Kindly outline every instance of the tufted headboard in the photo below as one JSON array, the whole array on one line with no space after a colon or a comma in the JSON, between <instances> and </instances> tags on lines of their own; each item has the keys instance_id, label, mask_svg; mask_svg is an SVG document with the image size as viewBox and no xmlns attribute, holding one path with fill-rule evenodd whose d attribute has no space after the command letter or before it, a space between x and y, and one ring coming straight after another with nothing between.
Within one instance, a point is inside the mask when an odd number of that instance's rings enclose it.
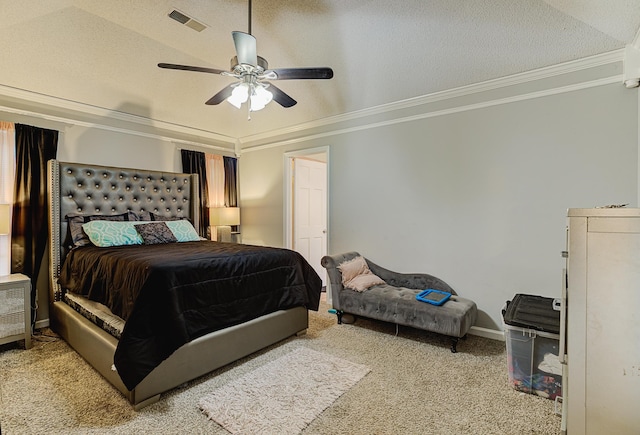
<instances>
[{"instance_id":1,"label":"tufted headboard","mask_svg":"<svg viewBox=\"0 0 640 435\"><path fill-rule=\"evenodd\" d=\"M119 214L131 211L138 213L146 211L172 217L184 217L190 219L195 228L199 228L199 215L200 208L198 175L190 174L131 169L61 162L52 159L49 163L48 191L49 195L49 237L51 302L59 300L61 295L57 281L62 263L69 248L67 214L108 215Z\"/></svg>"}]
</instances>

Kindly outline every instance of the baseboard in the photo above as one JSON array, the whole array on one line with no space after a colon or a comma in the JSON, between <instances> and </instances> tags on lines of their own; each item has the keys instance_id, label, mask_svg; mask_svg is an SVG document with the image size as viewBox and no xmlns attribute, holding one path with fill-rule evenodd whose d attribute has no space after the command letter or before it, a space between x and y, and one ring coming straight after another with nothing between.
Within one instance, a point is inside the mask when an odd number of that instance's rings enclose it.
<instances>
[{"instance_id":1,"label":"baseboard","mask_svg":"<svg viewBox=\"0 0 640 435\"><path fill-rule=\"evenodd\" d=\"M469 331L469 334L483 337L495 340L501 341L505 341L504 331L499 330L495 330L476 326L472 326Z\"/></svg>"},{"instance_id":2,"label":"baseboard","mask_svg":"<svg viewBox=\"0 0 640 435\"><path fill-rule=\"evenodd\" d=\"M50 322L48 318L46 319L40 320L35 322L35 329L39 329L48 327L50 326Z\"/></svg>"}]
</instances>

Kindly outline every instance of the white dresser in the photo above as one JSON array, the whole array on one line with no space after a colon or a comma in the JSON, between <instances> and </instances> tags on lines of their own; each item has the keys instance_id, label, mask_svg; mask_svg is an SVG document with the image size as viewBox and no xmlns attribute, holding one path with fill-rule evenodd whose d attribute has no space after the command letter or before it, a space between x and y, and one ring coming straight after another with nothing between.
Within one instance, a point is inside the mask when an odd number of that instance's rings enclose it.
<instances>
[{"instance_id":1,"label":"white dresser","mask_svg":"<svg viewBox=\"0 0 640 435\"><path fill-rule=\"evenodd\" d=\"M30 279L26 276L22 274L10 274L12 275L0 276L0 344L4 344L23 339L25 340L25 348L31 348L31 323L30 294L31 288Z\"/></svg>"},{"instance_id":2,"label":"white dresser","mask_svg":"<svg viewBox=\"0 0 640 435\"><path fill-rule=\"evenodd\" d=\"M568 274L566 294L566 329L560 333L566 336L566 381L563 386L565 405L564 424L569 435L592 434L640 434L640 209L570 209L568 213Z\"/></svg>"}]
</instances>

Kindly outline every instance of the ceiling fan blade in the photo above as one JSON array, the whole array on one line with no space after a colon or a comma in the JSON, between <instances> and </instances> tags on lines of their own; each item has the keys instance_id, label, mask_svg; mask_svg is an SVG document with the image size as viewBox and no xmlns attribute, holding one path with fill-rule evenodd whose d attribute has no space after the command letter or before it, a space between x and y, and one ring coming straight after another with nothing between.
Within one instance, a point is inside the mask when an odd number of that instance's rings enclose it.
<instances>
[{"instance_id":1,"label":"ceiling fan blade","mask_svg":"<svg viewBox=\"0 0 640 435\"><path fill-rule=\"evenodd\" d=\"M158 63L158 67L167 69L184 70L189 71L202 72L216 74L220 74L227 71L217 69L193 66L181 65L165 63Z\"/></svg>"},{"instance_id":2,"label":"ceiling fan blade","mask_svg":"<svg viewBox=\"0 0 640 435\"><path fill-rule=\"evenodd\" d=\"M269 84L268 92L269 90L273 95L273 100L282 106L288 108L294 106L298 102L271 83L267 83Z\"/></svg>"},{"instance_id":3,"label":"ceiling fan blade","mask_svg":"<svg viewBox=\"0 0 640 435\"><path fill-rule=\"evenodd\" d=\"M250 34L238 31L233 31L232 34L236 50L238 61L241 64L247 64L255 66L257 65L257 57L256 38Z\"/></svg>"},{"instance_id":4,"label":"ceiling fan blade","mask_svg":"<svg viewBox=\"0 0 640 435\"><path fill-rule=\"evenodd\" d=\"M274 72L277 76L278 80L308 79L331 79L333 76L333 70L328 67L314 67L310 68L283 68L271 69L265 72L266 76L269 72Z\"/></svg>"},{"instance_id":5,"label":"ceiling fan blade","mask_svg":"<svg viewBox=\"0 0 640 435\"><path fill-rule=\"evenodd\" d=\"M231 96L233 89L233 85L228 85L228 86L224 88L208 100L205 104L208 105L215 105L219 104L224 101L230 96Z\"/></svg>"}]
</instances>

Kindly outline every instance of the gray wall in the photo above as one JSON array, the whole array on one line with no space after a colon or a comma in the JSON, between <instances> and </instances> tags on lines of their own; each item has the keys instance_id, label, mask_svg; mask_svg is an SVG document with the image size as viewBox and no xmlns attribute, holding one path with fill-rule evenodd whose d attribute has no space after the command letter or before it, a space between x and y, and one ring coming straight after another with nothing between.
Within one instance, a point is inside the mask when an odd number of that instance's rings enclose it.
<instances>
[{"instance_id":1,"label":"gray wall","mask_svg":"<svg viewBox=\"0 0 640 435\"><path fill-rule=\"evenodd\" d=\"M295 140L285 145L245 151L240 158L240 199L244 242L276 246L284 245L283 154L292 150L329 146L329 253L356 250L380 264L399 271L422 271L431 273L449 282L461 295L475 300L481 311L478 326L500 330L500 310L505 301L518 292L558 297L563 262L559 252L564 249L566 208L621 203L638 204L638 90L628 90L617 83L502 104L406 122L359 129L337 124L329 137L319 133L314 140ZM180 172L179 145L158 138L1 112L2 119L61 131L58 158L69 161ZM47 320L46 275L39 281L39 320ZM490 93L471 95L466 104L492 99ZM509 97L506 89L497 89L494 98ZM438 102L436 110L451 109L451 103ZM527 83L524 93L540 90ZM463 107L465 101L453 101Z\"/></svg>"},{"instance_id":2,"label":"gray wall","mask_svg":"<svg viewBox=\"0 0 640 435\"><path fill-rule=\"evenodd\" d=\"M355 250L388 268L406 272L428 272L445 280L463 296L475 300L481 312L477 326L501 330L501 307L518 292L559 298L565 241L566 208L626 203L637 207L638 189L638 93L617 83L441 116L340 134L290 145L246 152L241 157L241 203L243 210L243 238L244 242L283 246L283 152L299 149L330 145L329 178L329 253Z\"/></svg>"},{"instance_id":3,"label":"gray wall","mask_svg":"<svg viewBox=\"0 0 640 435\"><path fill-rule=\"evenodd\" d=\"M161 141L157 139L98 129L92 129L76 126L66 128L58 150L58 160L72 162L78 162L102 165L165 171L174 171L181 172L182 168L180 155L175 145L170 142Z\"/></svg>"}]
</instances>

